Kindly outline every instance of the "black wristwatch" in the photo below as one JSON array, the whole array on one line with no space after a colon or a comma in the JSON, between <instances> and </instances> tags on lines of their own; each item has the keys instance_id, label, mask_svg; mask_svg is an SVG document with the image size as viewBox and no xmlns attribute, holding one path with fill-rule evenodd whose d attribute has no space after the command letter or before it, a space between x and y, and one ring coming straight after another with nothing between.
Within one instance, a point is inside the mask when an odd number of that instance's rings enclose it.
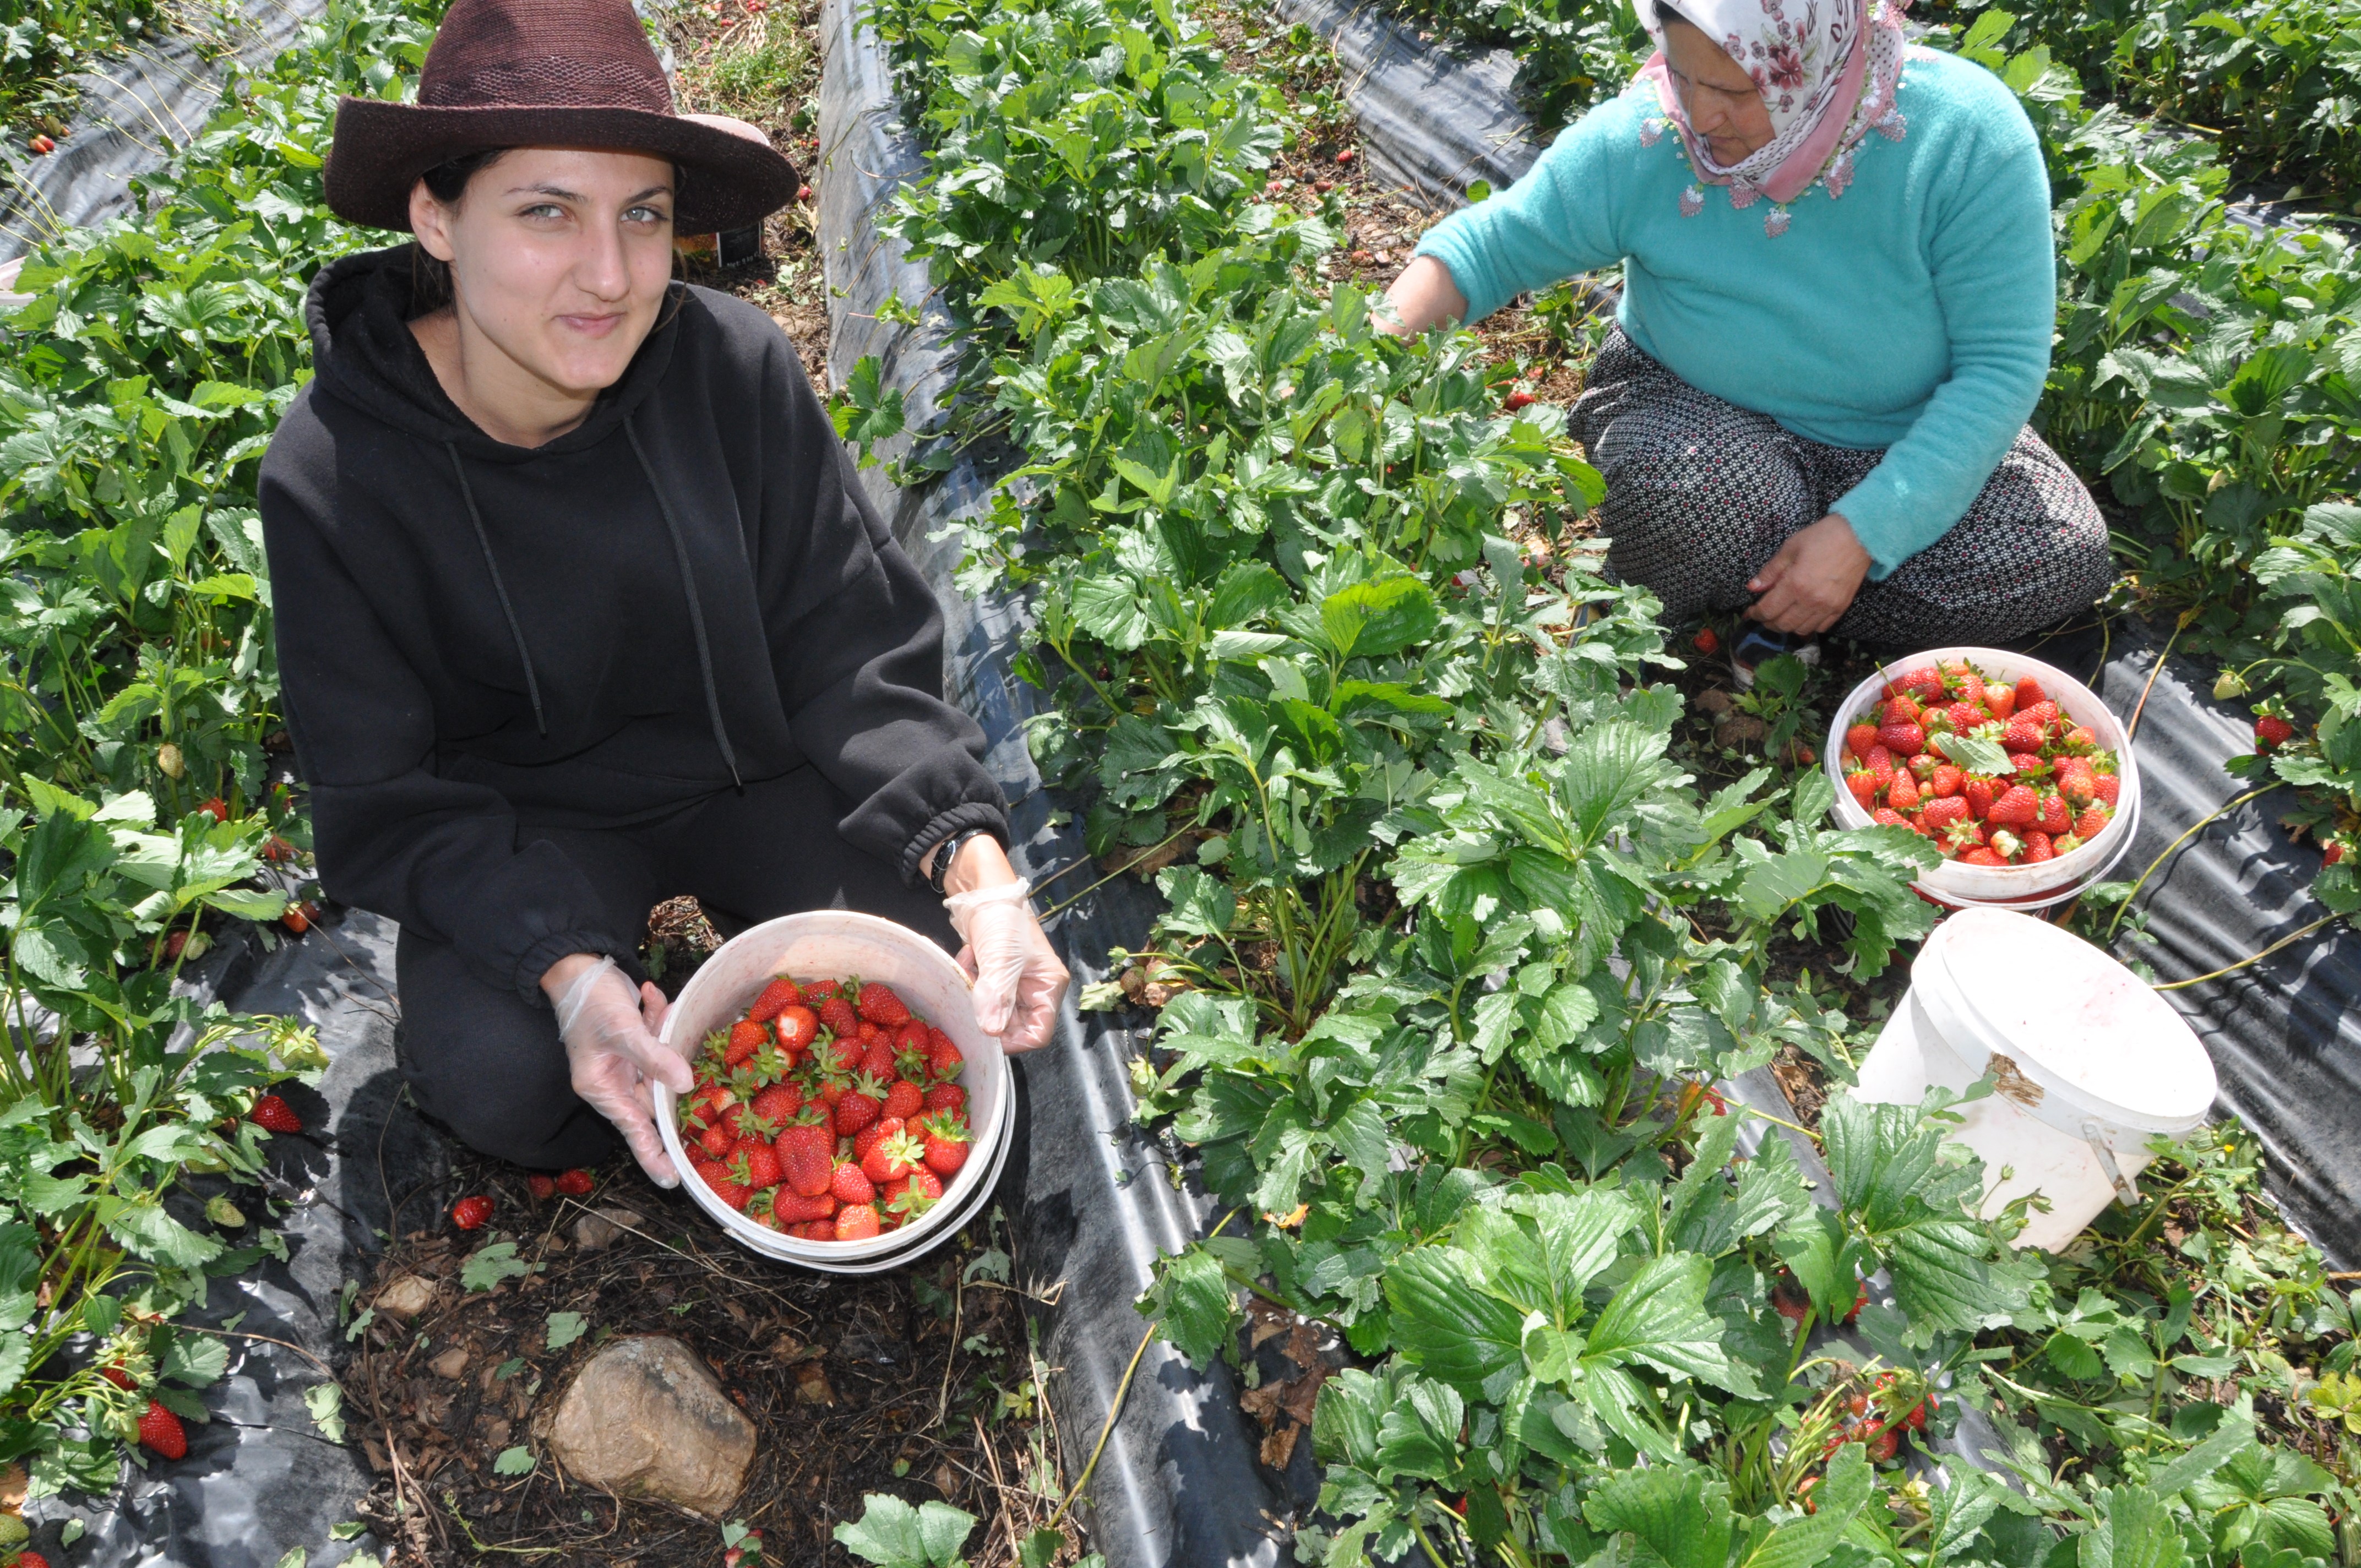
<instances>
[{"instance_id":1,"label":"black wristwatch","mask_svg":"<svg viewBox=\"0 0 2361 1568\"><path fill-rule=\"evenodd\" d=\"M928 879L931 890L939 896L947 894L946 881L950 864L961 848L971 839L986 835L986 828L969 828L955 831L940 842L936 852L932 870Z\"/></svg>"}]
</instances>

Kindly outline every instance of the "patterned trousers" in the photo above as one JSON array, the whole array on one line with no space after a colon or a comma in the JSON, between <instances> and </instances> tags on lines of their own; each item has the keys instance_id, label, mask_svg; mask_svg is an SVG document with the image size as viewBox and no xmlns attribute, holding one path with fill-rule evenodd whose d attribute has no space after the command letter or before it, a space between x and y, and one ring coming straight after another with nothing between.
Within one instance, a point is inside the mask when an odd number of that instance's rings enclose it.
<instances>
[{"instance_id":1,"label":"patterned trousers","mask_svg":"<svg viewBox=\"0 0 2361 1568\"><path fill-rule=\"evenodd\" d=\"M1884 452L1822 445L1689 385L1631 343L1618 328L1608 336L1572 412L1571 429L1608 483L1601 512L1612 576L1647 587L1662 599L1668 624L1745 608L1752 600L1745 585L1791 535L1822 517L1882 459ZM1880 581L1866 581L1832 634L1865 642L1911 648L2005 643L2091 606L2114 579L2106 524L2084 485L2029 428L2022 432L1967 511L1947 532Z\"/></svg>"}]
</instances>

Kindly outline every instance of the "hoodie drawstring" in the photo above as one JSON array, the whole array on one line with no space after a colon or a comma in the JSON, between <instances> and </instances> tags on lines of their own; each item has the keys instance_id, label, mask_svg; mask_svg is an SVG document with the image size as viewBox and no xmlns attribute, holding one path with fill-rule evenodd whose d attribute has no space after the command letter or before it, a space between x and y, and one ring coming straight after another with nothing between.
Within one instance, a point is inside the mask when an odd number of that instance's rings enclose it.
<instances>
[{"instance_id":1,"label":"hoodie drawstring","mask_svg":"<svg viewBox=\"0 0 2361 1568\"><path fill-rule=\"evenodd\" d=\"M508 593L489 537L455 442L446 441L445 446L498 598L522 667L538 732L544 739L549 734L545 716L526 640Z\"/></svg>"},{"instance_id":2,"label":"hoodie drawstring","mask_svg":"<svg viewBox=\"0 0 2361 1568\"><path fill-rule=\"evenodd\" d=\"M624 416L623 429L653 493L672 541L686 599L691 626L701 672L713 736L736 784L742 791L743 785L724 723L709 646L699 599L684 536L664 489L645 454L631 415Z\"/></svg>"}]
</instances>

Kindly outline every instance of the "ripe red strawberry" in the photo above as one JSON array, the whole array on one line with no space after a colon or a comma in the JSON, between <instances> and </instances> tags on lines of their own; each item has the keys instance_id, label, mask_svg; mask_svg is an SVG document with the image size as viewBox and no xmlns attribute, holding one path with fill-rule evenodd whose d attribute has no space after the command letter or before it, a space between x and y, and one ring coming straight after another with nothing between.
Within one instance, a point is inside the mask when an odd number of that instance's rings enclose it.
<instances>
[{"instance_id":1,"label":"ripe red strawberry","mask_svg":"<svg viewBox=\"0 0 2361 1568\"><path fill-rule=\"evenodd\" d=\"M1941 763L1936 767L1929 781L1932 794L1938 797L1951 797L1960 795L1965 778L1960 769L1949 763Z\"/></svg>"},{"instance_id":2,"label":"ripe red strawberry","mask_svg":"<svg viewBox=\"0 0 2361 1568\"><path fill-rule=\"evenodd\" d=\"M1983 846L1984 831L1982 826L1973 820L1963 820L1948 825L1942 831L1938 840L1939 847L1955 857L1961 856L1969 850Z\"/></svg>"},{"instance_id":3,"label":"ripe red strawberry","mask_svg":"<svg viewBox=\"0 0 2361 1568\"><path fill-rule=\"evenodd\" d=\"M966 1090L957 1083L942 1083L927 1090L924 1104L927 1112L935 1113L949 1110L964 1116L968 1098Z\"/></svg>"},{"instance_id":4,"label":"ripe red strawberry","mask_svg":"<svg viewBox=\"0 0 2361 1568\"><path fill-rule=\"evenodd\" d=\"M589 1171L581 1168L570 1168L561 1172L556 1179L556 1187L560 1192L572 1196L584 1196L592 1191L596 1183Z\"/></svg>"},{"instance_id":5,"label":"ripe red strawberry","mask_svg":"<svg viewBox=\"0 0 2361 1568\"><path fill-rule=\"evenodd\" d=\"M1919 805L1920 791L1916 782L1907 771L1896 773L1887 792L1887 805L1896 811L1906 812L1916 809Z\"/></svg>"},{"instance_id":6,"label":"ripe red strawberry","mask_svg":"<svg viewBox=\"0 0 2361 1568\"><path fill-rule=\"evenodd\" d=\"M1883 693L1888 696L1909 693L1925 700L1938 700L1944 693L1941 676L1930 666L1922 666L1906 672L1888 682Z\"/></svg>"},{"instance_id":7,"label":"ripe red strawberry","mask_svg":"<svg viewBox=\"0 0 2361 1568\"><path fill-rule=\"evenodd\" d=\"M807 1197L783 1188L777 1190L773 1199L774 1214L784 1224L806 1223L819 1220L832 1220L839 1202L830 1191Z\"/></svg>"},{"instance_id":8,"label":"ripe red strawberry","mask_svg":"<svg viewBox=\"0 0 2361 1568\"><path fill-rule=\"evenodd\" d=\"M840 1210L833 1223L833 1238L839 1241L851 1241L870 1239L880 1234L882 1227L877 1210L870 1203L864 1202Z\"/></svg>"},{"instance_id":9,"label":"ripe red strawberry","mask_svg":"<svg viewBox=\"0 0 2361 1568\"><path fill-rule=\"evenodd\" d=\"M884 1116L907 1120L923 1109L925 1104L925 1092L921 1086L906 1079L900 1079L893 1082L887 1091L882 1109Z\"/></svg>"},{"instance_id":10,"label":"ripe red strawberry","mask_svg":"<svg viewBox=\"0 0 2361 1568\"><path fill-rule=\"evenodd\" d=\"M273 1134L299 1134L304 1131L301 1118L282 1097L275 1093L267 1093L258 1098L248 1114L249 1121Z\"/></svg>"},{"instance_id":11,"label":"ripe red strawberry","mask_svg":"<svg viewBox=\"0 0 2361 1568\"><path fill-rule=\"evenodd\" d=\"M1976 846L1966 850L1958 857L1961 863L1986 866L2005 866L2008 862L1992 849L1985 846Z\"/></svg>"},{"instance_id":12,"label":"ripe red strawberry","mask_svg":"<svg viewBox=\"0 0 2361 1568\"><path fill-rule=\"evenodd\" d=\"M527 1175L527 1184L530 1194L535 1201L545 1201L556 1195L557 1186L555 1179L549 1175L534 1172Z\"/></svg>"},{"instance_id":13,"label":"ripe red strawberry","mask_svg":"<svg viewBox=\"0 0 2361 1568\"><path fill-rule=\"evenodd\" d=\"M924 1138L923 1163L930 1170L945 1179L953 1176L964 1166L970 1151L968 1130L947 1116L937 1116L921 1123L920 1131Z\"/></svg>"},{"instance_id":14,"label":"ripe red strawberry","mask_svg":"<svg viewBox=\"0 0 2361 1568\"><path fill-rule=\"evenodd\" d=\"M861 987L856 1004L860 1016L868 1021L890 1027L896 1027L911 1019L911 1013L901 998L887 986L877 982L867 982Z\"/></svg>"},{"instance_id":15,"label":"ripe red strawberry","mask_svg":"<svg viewBox=\"0 0 2361 1568\"><path fill-rule=\"evenodd\" d=\"M1710 626L1700 630L1692 640L1692 643L1698 652L1709 656L1718 652L1719 645L1719 636Z\"/></svg>"},{"instance_id":16,"label":"ripe red strawberry","mask_svg":"<svg viewBox=\"0 0 2361 1568\"><path fill-rule=\"evenodd\" d=\"M925 1149L923 1142L905 1130L874 1143L861 1161L861 1169L878 1186L900 1179L923 1160Z\"/></svg>"},{"instance_id":17,"label":"ripe red strawberry","mask_svg":"<svg viewBox=\"0 0 2361 1568\"><path fill-rule=\"evenodd\" d=\"M1879 806L1872 813L1873 822L1878 825L1909 827L1910 823L1901 814L1887 806Z\"/></svg>"},{"instance_id":18,"label":"ripe red strawberry","mask_svg":"<svg viewBox=\"0 0 2361 1568\"><path fill-rule=\"evenodd\" d=\"M928 1025L914 1019L893 1031L893 1045L897 1059L914 1056L923 1061L930 1048L931 1036Z\"/></svg>"},{"instance_id":19,"label":"ripe red strawberry","mask_svg":"<svg viewBox=\"0 0 2361 1568\"><path fill-rule=\"evenodd\" d=\"M1846 785L1857 801L1864 809L1874 808L1881 787L1875 776L1864 769L1857 769L1846 773Z\"/></svg>"},{"instance_id":20,"label":"ripe red strawberry","mask_svg":"<svg viewBox=\"0 0 2361 1568\"><path fill-rule=\"evenodd\" d=\"M772 1144L759 1137L745 1137L736 1143L730 1164L732 1179L752 1190L759 1190L776 1185L782 1177L781 1164Z\"/></svg>"},{"instance_id":21,"label":"ripe red strawberry","mask_svg":"<svg viewBox=\"0 0 2361 1568\"><path fill-rule=\"evenodd\" d=\"M214 817L217 823L225 823L228 814L225 803L222 797L215 796L208 799L200 805L196 809Z\"/></svg>"},{"instance_id":22,"label":"ripe red strawberry","mask_svg":"<svg viewBox=\"0 0 2361 1568\"><path fill-rule=\"evenodd\" d=\"M818 1053L831 1068L848 1075L860 1070L866 1048L859 1034L855 1032L837 1037Z\"/></svg>"},{"instance_id":23,"label":"ripe red strawberry","mask_svg":"<svg viewBox=\"0 0 2361 1568\"><path fill-rule=\"evenodd\" d=\"M2075 759L2057 769L2055 777L2060 794L2070 805L2078 807L2087 805L2096 795L2095 775L2086 762L2080 759Z\"/></svg>"},{"instance_id":24,"label":"ripe red strawberry","mask_svg":"<svg viewBox=\"0 0 2361 1568\"><path fill-rule=\"evenodd\" d=\"M1520 411L1537 400L1535 394L1522 389L1513 389L1503 397L1502 405L1504 411L1512 412Z\"/></svg>"},{"instance_id":25,"label":"ripe red strawberry","mask_svg":"<svg viewBox=\"0 0 2361 1568\"><path fill-rule=\"evenodd\" d=\"M820 1022L818 1014L808 1006L790 1003L772 1020L772 1027L781 1047L793 1055L808 1050L818 1035Z\"/></svg>"},{"instance_id":26,"label":"ripe red strawberry","mask_svg":"<svg viewBox=\"0 0 2361 1568\"><path fill-rule=\"evenodd\" d=\"M833 1035L840 1038L850 1036L858 1038L859 1031L859 1018L851 1001L840 995L832 994L820 1002L817 1011L819 1023Z\"/></svg>"},{"instance_id":27,"label":"ripe red strawberry","mask_svg":"<svg viewBox=\"0 0 2361 1568\"><path fill-rule=\"evenodd\" d=\"M1881 743L1872 747L1864 761L1865 768L1876 780L1881 790L1891 782L1894 770L1892 752Z\"/></svg>"},{"instance_id":28,"label":"ripe red strawberry","mask_svg":"<svg viewBox=\"0 0 2361 1568\"><path fill-rule=\"evenodd\" d=\"M803 988L807 1003L816 1007L822 1003L841 993L841 988L838 982L832 980L822 980L807 984Z\"/></svg>"},{"instance_id":29,"label":"ripe red strawberry","mask_svg":"<svg viewBox=\"0 0 2361 1568\"><path fill-rule=\"evenodd\" d=\"M730 1208L742 1211L752 1197L752 1190L737 1180L730 1168L717 1161L692 1158L692 1169L719 1201Z\"/></svg>"},{"instance_id":30,"label":"ripe red strawberry","mask_svg":"<svg viewBox=\"0 0 2361 1568\"><path fill-rule=\"evenodd\" d=\"M45 1556L37 1552L26 1551L19 1552L13 1562L12 1568L51 1568ZM45 137L37 139L49 139Z\"/></svg>"},{"instance_id":31,"label":"ripe red strawberry","mask_svg":"<svg viewBox=\"0 0 2361 1568\"><path fill-rule=\"evenodd\" d=\"M890 1083L897 1075L897 1066L890 1038L871 1041L864 1049L859 1070L867 1076L879 1080L881 1083Z\"/></svg>"},{"instance_id":32,"label":"ripe red strawberry","mask_svg":"<svg viewBox=\"0 0 2361 1568\"><path fill-rule=\"evenodd\" d=\"M2037 777L2048 772L2047 766L2037 754L2030 752L2020 752L2010 755L2011 775Z\"/></svg>"},{"instance_id":33,"label":"ripe red strawberry","mask_svg":"<svg viewBox=\"0 0 2361 1568\"><path fill-rule=\"evenodd\" d=\"M494 1201L487 1195L471 1195L461 1199L454 1204L451 1213L454 1223L462 1230L472 1231L481 1228L492 1216L495 1207Z\"/></svg>"},{"instance_id":34,"label":"ripe red strawberry","mask_svg":"<svg viewBox=\"0 0 2361 1568\"><path fill-rule=\"evenodd\" d=\"M1921 723L1922 707L1914 696L1905 693L1888 697L1878 710L1877 722L1881 727Z\"/></svg>"},{"instance_id":35,"label":"ripe red strawberry","mask_svg":"<svg viewBox=\"0 0 2361 1568\"><path fill-rule=\"evenodd\" d=\"M1984 818L1989 822L2013 827L2030 827L2037 821L2040 802L2036 792L2028 785L2015 784L1993 801Z\"/></svg>"},{"instance_id":36,"label":"ripe red strawberry","mask_svg":"<svg viewBox=\"0 0 2361 1568\"><path fill-rule=\"evenodd\" d=\"M758 1024L771 1022L785 1006L803 1003L803 991L790 979L781 974L771 981L748 1010L746 1016L748 1020Z\"/></svg>"},{"instance_id":37,"label":"ripe red strawberry","mask_svg":"<svg viewBox=\"0 0 2361 1568\"><path fill-rule=\"evenodd\" d=\"M785 1129L774 1145L786 1185L796 1193L809 1198L829 1191L834 1166L834 1135L827 1121L809 1110L803 1113L813 1119L797 1122Z\"/></svg>"},{"instance_id":38,"label":"ripe red strawberry","mask_svg":"<svg viewBox=\"0 0 2361 1568\"><path fill-rule=\"evenodd\" d=\"M752 1114L775 1131L784 1129L802 1111L805 1094L799 1085L792 1082L780 1082L770 1085L756 1094L751 1105Z\"/></svg>"},{"instance_id":39,"label":"ripe red strawberry","mask_svg":"<svg viewBox=\"0 0 2361 1568\"><path fill-rule=\"evenodd\" d=\"M2323 847L2323 867L2338 864L2345 858L2345 847L2342 841L2332 840Z\"/></svg>"},{"instance_id":40,"label":"ripe red strawberry","mask_svg":"<svg viewBox=\"0 0 2361 1568\"><path fill-rule=\"evenodd\" d=\"M2037 829L2028 831L2025 837L2023 859L2025 863L2037 863L2056 858L2051 836L2046 832Z\"/></svg>"},{"instance_id":41,"label":"ripe red strawberry","mask_svg":"<svg viewBox=\"0 0 2361 1568\"><path fill-rule=\"evenodd\" d=\"M2017 705L2015 688L2007 684L1986 684L1983 695L1983 701L1994 718L2005 722L2012 717Z\"/></svg>"},{"instance_id":42,"label":"ripe red strawberry","mask_svg":"<svg viewBox=\"0 0 2361 1568\"><path fill-rule=\"evenodd\" d=\"M839 1136L850 1136L877 1119L882 1113L882 1086L871 1076L864 1074L854 1079L851 1086L838 1099L834 1110L834 1127Z\"/></svg>"},{"instance_id":43,"label":"ripe red strawberry","mask_svg":"<svg viewBox=\"0 0 2361 1568\"><path fill-rule=\"evenodd\" d=\"M768 1031L760 1024L741 1020L730 1027L725 1051L725 1063L734 1069L752 1057L769 1040Z\"/></svg>"},{"instance_id":44,"label":"ripe red strawberry","mask_svg":"<svg viewBox=\"0 0 2361 1568\"><path fill-rule=\"evenodd\" d=\"M1911 757L1907 763L1908 772L1922 786L1930 781L1937 768L1941 765L1941 759L1931 752L1922 751Z\"/></svg>"},{"instance_id":45,"label":"ripe red strawberry","mask_svg":"<svg viewBox=\"0 0 2361 1568\"><path fill-rule=\"evenodd\" d=\"M2073 834L2086 843L2094 839L2106 828L2111 818L2111 814L2105 806L2094 804L2080 814L2073 825Z\"/></svg>"},{"instance_id":46,"label":"ripe red strawberry","mask_svg":"<svg viewBox=\"0 0 2361 1568\"><path fill-rule=\"evenodd\" d=\"M140 1443L167 1459L176 1461L186 1456L188 1446L185 1432L179 1417L152 1398L147 1411L137 1421L137 1433Z\"/></svg>"},{"instance_id":47,"label":"ripe red strawberry","mask_svg":"<svg viewBox=\"0 0 2361 1568\"><path fill-rule=\"evenodd\" d=\"M1990 721L1987 714L1977 705L1962 701L1950 704L1946 710L1951 728L1961 734L1968 733Z\"/></svg>"},{"instance_id":48,"label":"ripe red strawberry","mask_svg":"<svg viewBox=\"0 0 2361 1568\"><path fill-rule=\"evenodd\" d=\"M1939 795L1927 801L1922 808L1922 816L1926 828L1930 833L1938 835L1954 824L1968 820L1968 805L1964 798L1955 794L1949 795Z\"/></svg>"},{"instance_id":49,"label":"ripe red strawberry","mask_svg":"<svg viewBox=\"0 0 2361 1568\"><path fill-rule=\"evenodd\" d=\"M1855 724L1848 728L1845 737L1846 749L1857 759L1865 759L1870 747L1879 742L1879 726L1865 722Z\"/></svg>"},{"instance_id":50,"label":"ripe red strawberry","mask_svg":"<svg viewBox=\"0 0 2361 1568\"><path fill-rule=\"evenodd\" d=\"M879 1142L902 1132L906 1124L905 1120L890 1115L884 1115L854 1135L851 1139L851 1157L858 1161L865 1161L868 1153Z\"/></svg>"},{"instance_id":51,"label":"ripe red strawberry","mask_svg":"<svg viewBox=\"0 0 2361 1568\"><path fill-rule=\"evenodd\" d=\"M2041 796L2038 813L2033 826L2047 834L2054 836L2070 831L2071 818L2068 803L2062 795L2055 793L2044 792Z\"/></svg>"},{"instance_id":52,"label":"ripe red strawberry","mask_svg":"<svg viewBox=\"0 0 2361 1568\"><path fill-rule=\"evenodd\" d=\"M855 1205L868 1203L874 1198L874 1185L861 1165L849 1160L837 1163L831 1174L830 1191L840 1204Z\"/></svg>"},{"instance_id":53,"label":"ripe red strawberry","mask_svg":"<svg viewBox=\"0 0 2361 1568\"><path fill-rule=\"evenodd\" d=\"M1961 790L1968 803L1971 818L1981 821L1988 817L1997 792L1994 781L1977 775L1966 775Z\"/></svg>"},{"instance_id":54,"label":"ripe red strawberry","mask_svg":"<svg viewBox=\"0 0 2361 1568\"><path fill-rule=\"evenodd\" d=\"M2046 735L2060 717L2060 711L2054 701L2043 698L2029 706L2020 703L2018 717L2032 718Z\"/></svg>"},{"instance_id":55,"label":"ripe red strawberry","mask_svg":"<svg viewBox=\"0 0 2361 1568\"><path fill-rule=\"evenodd\" d=\"M697 1141L708 1156L717 1160L727 1157L736 1143L737 1134L726 1121L718 1119L700 1132Z\"/></svg>"},{"instance_id":56,"label":"ripe red strawberry","mask_svg":"<svg viewBox=\"0 0 2361 1568\"><path fill-rule=\"evenodd\" d=\"M1898 724L1889 723L1880 728L1877 740L1892 753L1906 758L1926 750L1926 739L1923 728L1915 722Z\"/></svg>"},{"instance_id":57,"label":"ripe red strawberry","mask_svg":"<svg viewBox=\"0 0 2361 1568\"><path fill-rule=\"evenodd\" d=\"M2044 741L2042 729L2028 717L2017 717L2007 726L2002 738L2002 745L2009 752L2037 752Z\"/></svg>"},{"instance_id":58,"label":"ripe red strawberry","mask_svg":"<svg viewBox=\"0 0 2361 1568\"><path fill-rule=\"evenodd\" d=\"M885 1193L887 1212L905 1220L915 1218L941 1199L944 1190L943 1182L937 1174L923 1165L914 1168Z\"/></svg>"},{"instance_id":59,"label":"ripe red strawberry","mask_svg":"<svg viewBox=\"0 0 2361 1568\"><path fill-rule=\"evenodd\" d=\"M2086 727L2077 725L2067 729L2058 744L2072 752L2083 752L2094 749L2097 744L2097 738L2094 732Z\"/></svg>"},{"instance_id":60,"label":"ripe red strawberry","mask_svg":"<svg viewBox=\"0 0 2361 1568\"><path fill-rule=\"evenodd\" d=\"M2120 776L2112 773L2099 773L2094 775L2094 790L2097 800L2112 809L2118 802L2121 782Z\"/></svg>"},{"instance_id":61,"label":"ripe red strawberry","mask_svg":"<svg viewBox=\"0 0 2361 1568\"><path fill-rule=\"evenodd\" d=\"M2021 678L2015 683L2013 696L2015 707L2019 710L2026 709L2047 700L2047 696L2037 678L2027 675Z\"/></svg>"},{"instance_id":62,"label":"ripe red strawberry","mask_svg":"<svg viewBox=\"0 0 2361 1568\"><path fill-rule=\"evenodd\" d=\"M2254 728L2256 749L2258 752L2270 751L2290 740L2296 732L2294 727L2285 718L2276 714L2267 713L2257 718Z\"/></svg>"}]
</instances>

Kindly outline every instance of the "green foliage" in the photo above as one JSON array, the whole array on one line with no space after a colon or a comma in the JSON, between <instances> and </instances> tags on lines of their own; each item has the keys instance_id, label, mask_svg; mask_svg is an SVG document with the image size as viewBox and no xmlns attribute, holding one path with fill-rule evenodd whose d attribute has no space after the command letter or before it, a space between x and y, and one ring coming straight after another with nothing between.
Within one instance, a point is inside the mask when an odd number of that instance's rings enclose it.
<instances>
[{"instance_id":1,"label":"green foliage","mask_svg":"<svg viewBox=\"0 0 2361 1568\"><path fill-rule=\"evenodd\" d=\"M27 117L62 135L61 115L71 111L75 97L64 78L151 36L159 20L155 0L6 0L0 4L0 113L13 128ZM8 153L11 163L22 163L20 146Z\"/></svg>"},{"instance_id":2,"label":"green foliage","mask_svg":"<svg viewBox=\"0 0 2361 1568\"><path fill-rule=\"evenodd\" d=\"M930 1500L916 1507L888 1494L869 1494L862 1519L836 1525L833 1538L851 1554L880 1568L966 1568L961 1552L978 1519L949 1504Z\"/></svg>"}]
</instances>

